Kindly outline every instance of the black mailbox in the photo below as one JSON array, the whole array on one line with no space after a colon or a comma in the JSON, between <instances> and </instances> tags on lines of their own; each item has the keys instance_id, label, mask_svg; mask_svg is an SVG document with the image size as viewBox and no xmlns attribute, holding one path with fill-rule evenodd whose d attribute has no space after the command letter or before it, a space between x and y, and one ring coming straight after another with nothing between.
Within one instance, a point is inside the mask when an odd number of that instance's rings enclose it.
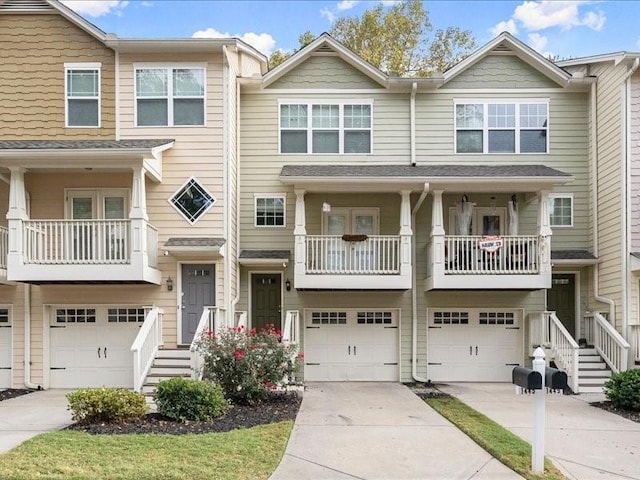
<instances>
[{"instance_id":1,"label":"black mailbox","mask_svg":"<svg viewBox=\"0 0 640 480\"><path fill-rule=\"evenodd\" d=\"M526 367L517 366L513 369L512 374L512 383L518 386L528 390L538 390L542 389L542 375L538 372Z\"/></svg>"},{"instance_id":2,"label":"black mailbox","mask_svg":"<svg viewBox=\"0 0 640 480\"><path fill-rule=\"evenodd\" d=\"M555 368L546 367L545 372L545 387L550 389L557 390L566 390L568 387L568 378L566 372L560 370Z\"/></svg>"}]
</instances>

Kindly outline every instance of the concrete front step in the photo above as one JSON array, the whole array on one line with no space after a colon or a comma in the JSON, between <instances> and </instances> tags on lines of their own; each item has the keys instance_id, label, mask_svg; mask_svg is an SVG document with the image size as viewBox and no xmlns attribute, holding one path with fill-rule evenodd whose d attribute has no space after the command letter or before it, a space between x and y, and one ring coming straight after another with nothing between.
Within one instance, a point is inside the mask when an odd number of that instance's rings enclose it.
<instances>
[{"instance_id":1,"label":"concrete front step","mask_svg":"<svg viewBox=\"0 0 640 480\"><path fill-rule=\"evenodd\" d=\"M597 357L598 353L597 350L594 348L590 347L588 348L580 348L579 350L579 354L580 356L585 355L596 355Z\"/></svg>"},{"instance_id":2,"label":"concrete front step","mask_svg":"<svg viewBox=\"0 0 640 480\"><path fill-rule=\"evenodd\" d=\"M606 363L602 361L600 362L579 362L579 369L582 370L597 370L595 369L601 370L605 370L608 368Z\"/></svg>"},{"instance_id":3,"label":"concrete front step","mask_svg":"<svg viewBox=\"0 0 640 480\"><path fill-rule=\"evenodd\" d=\"M168 366L177 365L184 366L188 368L190 367L190 363L191 361L189 357L184 358L180 357L166 357L158 356L154 359L153 366Z\"/></svg>"},{"instance_id":4,"label":"concrete front step","mask_svg":"<svg viewBox=\"0 0 640 480\"><path fill-rule=\"evenodd\" d=\"M161 381L176 377L189 378L191 377L190 373L186 374L179 372L174 372L170 373L163 373L159 374L155 373L151 373L147 376L146 381L144 385L152 384L153 385L157 385Z\"/></svg>"},{"instance_id":5,"label":"concrete front step","mask_svg":"<svg viewBox=\"0 0 640 480\"><path fill-rule=\"evenodd\" d=\"M586 363L597 363L602 361L601 357L596 353L595 355L579 355L578 362L581 363L585 362Z\"/></svg>"},{"instance_id":6,"label":"concrete front step","mask_svg":"<svg viewBox=\"0 0 640 480\"><path fill-rule=\"evenodd\" d=\"M162 375L167 374L172 375L179 374L179 376L191 376L191 370L189 366L175 365L169 365L157 366L154 364L149 371L149 376L154 375Z\"/></svg>"},{"instance_id":7,"label":"concrete front step","mask_svg":"<svg viewBox=\"0 0 640 480\"><path fill-rule=\"evenodd\" d=\"M610 378L612 374L611 370L593 369L584 369L580 368L578 371L579 377L580 379L585 378L599 378L606 379Z\"/></svg>"},{"instance_id":8,"label":"concrete front step","mask_svg":"<svg viewBox=\"0 0 640 480\"><path fill-rule=\"evenodd\" d=\"M594 386L590 385L586 386L580 385L579 388L579 393L603 393L603 389L602 386Z\"/></svg>"},{"instance_id":9,"label":"concrete front step","mask_svg":"<svg viewBox=\"0 0 640 480\"><path fill-rule=\"evenodd\" d=\"M168 357L175 358L190 358L190 353L188 349L175 349L161 348L158 352L157 357L168 358Z\"/></svg>"},{"instance_id":10,"label":"concrete front step","mask_svg":"<svg viewBox=\"0 0 640 480\"><path fill-rule=\"evenodd\" d=\"M579 385L595 385L602 386L608 379L609 378L601 377L590 377L580 376L579 374Z\"/></svg>"}]
</instances>

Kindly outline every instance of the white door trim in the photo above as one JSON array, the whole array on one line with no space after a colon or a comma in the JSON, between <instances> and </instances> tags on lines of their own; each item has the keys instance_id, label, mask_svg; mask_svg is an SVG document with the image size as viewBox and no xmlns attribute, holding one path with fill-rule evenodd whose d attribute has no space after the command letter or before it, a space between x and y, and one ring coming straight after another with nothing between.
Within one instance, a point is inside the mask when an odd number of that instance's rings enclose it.
<instances>
[{"instance_id":1,"label":"white door trim","mask_svg":"<svg viewBox=\"0 0 640 480\"><path fill-rule=\"evenodd\" d=\"M252 276L264 274L267 275L280 275L280 314L281 326L284 326L284 315L286 310L284 300L284 272L273 270L248 270L248 296L247 309L248 307L247 316L247 329L252 328Z\"/></svg>"}]
</instances>

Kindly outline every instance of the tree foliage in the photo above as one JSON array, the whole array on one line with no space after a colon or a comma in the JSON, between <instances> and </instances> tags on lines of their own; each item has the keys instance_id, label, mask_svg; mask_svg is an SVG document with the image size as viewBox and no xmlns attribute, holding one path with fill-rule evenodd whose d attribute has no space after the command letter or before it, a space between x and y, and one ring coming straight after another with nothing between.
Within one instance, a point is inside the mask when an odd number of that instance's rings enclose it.
<instances>
[{"instance_id":1,"label":"tree foliage","mask_svg":"<svg viewBox=\"0 0 640 480\"><path fill-rule=\"evenodd\" d=\"M476 42L470 31L455 27L434 30L427 12L421 0L404 0L387 9L381 4L364 11L360 17L342 17L336 20L329 32L334 38L376 67L387 73L402 76L429 76L434 73L444 71L470 54L476 47ZM275 52L270 60L271 69L291 55ZM300 49L313 40L311 33L307 31L299 37Z\"/></svg>"}]
</instances>

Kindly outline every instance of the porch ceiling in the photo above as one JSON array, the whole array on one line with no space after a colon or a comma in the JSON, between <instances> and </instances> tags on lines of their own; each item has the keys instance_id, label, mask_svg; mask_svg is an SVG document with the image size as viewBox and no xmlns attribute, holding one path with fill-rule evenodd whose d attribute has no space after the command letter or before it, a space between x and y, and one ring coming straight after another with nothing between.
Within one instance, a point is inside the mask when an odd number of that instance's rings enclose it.
<instances>
[{"instance_id":1,"label":"porch ceiling","mask_svg":"<svg viewBox=\"0 0 640 480\"><path fill-rule=\"evenodd\" d=\"M421 165L417 166L399 165L286 165L281 169L280 180L285 184L290 184L308 191L397 191L402 189L421 190L428 183L431 190L478 192L485 191L528 192L547 189L554 185L560 185L572 180L572 176L558 170L542 165L510 165Z\"/></svg>"}]
</instances>

